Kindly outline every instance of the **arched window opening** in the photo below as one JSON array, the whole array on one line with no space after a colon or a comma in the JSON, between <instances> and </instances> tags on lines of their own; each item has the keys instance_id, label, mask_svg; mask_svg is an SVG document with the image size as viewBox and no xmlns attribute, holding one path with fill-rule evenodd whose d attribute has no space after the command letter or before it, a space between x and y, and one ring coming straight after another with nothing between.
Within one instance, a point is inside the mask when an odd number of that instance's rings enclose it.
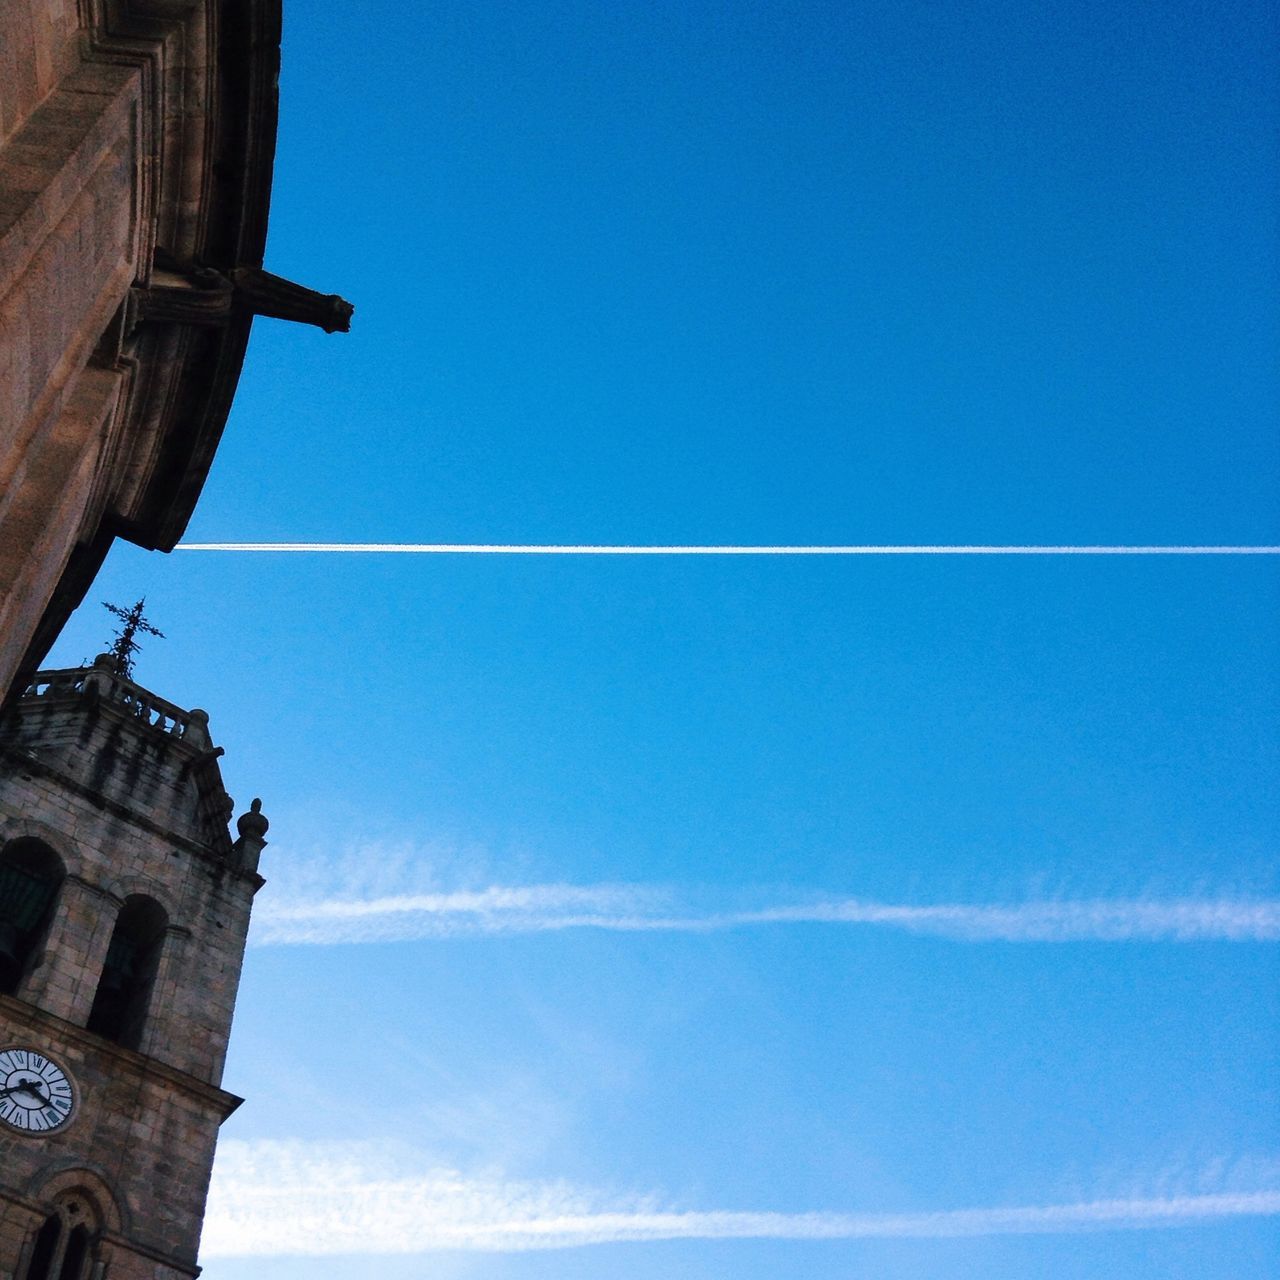
<instances>
[{"instance_id":1,"label":"arched window opening","mask_svg":"<svg viewBox=\"0 0 1280 1280\"><path fill-rule=\"evenodd\" d=\"M60 1198L36 1235L22 1280L87 1280L93 1263L94 1246L98 1232L97 1218L87 1196L74 1192Z\"/></svg>"},{"instance_id":2,"label":"arched window opening","mask_svg":"<svg viewBox=\"0 0 1280 1280\"><path fill-rule=\"evenodd\" d=\"M88 1229L83 1223L70 1229L66 1248L57 1280L82 1280L89 1257L90 1234Z\"/></svg>"},{"instance_id":3,"label":"arched window opening","mask_svg":"<svg viewBox=\"0 0 1280 1280\"><path fill-rule=\"evenodd\" d=\"M26 1280L48 1280L55 1253L61 1241L62 1223L60 1215L55 1212L46 1219L37 1235L30 1259Z\"/></svg>"},{"instance_id":4,"label":"arched window opening","mask_svg":"<svg viewBox=\"0 0 1280 1280\"><path fill-rule=\"evenodd\" d=\"M14 994L29 971L44 939L65 870L60 859L48 846L35 839L20 839L9 842L0 853L0 993Z\"/></svg>"},{"instance_id":5,"label":"arched window opening","mask_svg":"<svg viewBox=\"0 0 1280 1280\"><path fill-rule=\"evenodd\" d=\"M87 1025L89 1029L128 1048L137 1048L140 1043L159 959L160 948L168 921L165 911L152 899L135 894L127 899L118 916Z\"/></svg>"}]
</instances>

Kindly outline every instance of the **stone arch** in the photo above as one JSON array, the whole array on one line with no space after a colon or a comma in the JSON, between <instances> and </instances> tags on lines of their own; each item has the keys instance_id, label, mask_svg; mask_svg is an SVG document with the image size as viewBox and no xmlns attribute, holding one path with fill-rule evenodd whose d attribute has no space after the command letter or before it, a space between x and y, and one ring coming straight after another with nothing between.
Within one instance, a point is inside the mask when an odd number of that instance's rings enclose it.
<instances>
[{"instance_id":1,"label":"stone arch","mask_svg":"<svg viewBox=\"0 0 1280 1280\"><path fill-rule=\"evenodd\" d=\"M101 1229L114 1233L128 1233L129 1227L125 1213L110 1186L104 1171L97 1167L63 1161L42 1170L31 1179L25 1189L28 1196L44 1204L50 1204L69 1195L80 1194L88 1201Z\"/></svg>"},{"instance_id":2,"label":"stone arch","mask_svg":"<svg viewBox=\"0 0 1280 1280\"><path fill-rule=\"evenodd\" d=\"M42 1207L43 1217L36 1216L23 1245L17 1273L19 1280L87 1280L101 1270L100 1251L105 1233L120 1230L121 1218L118 1203L104 1177L95 1170L83 1167L64 1167L59 1170L38 1175L30 1189Z\"/></svg>"},{"instance_id":3,"label":"stone arch","mask_svg":"<svg viewBox=\"0 0 1280 1280\"><path fill-rule=\"evenodd\" d=\"M68 838L66 831L33 817L24 816L0 821L0 846L21 839L34 839L48 845L62 860L68 877L81 877L86 869L86 862L77 844Z\"/></svg>"},{"instance_id":4,"label":"stone arch","mask_svg":"<svg viewBox=\"0 0 1280 1280\"><path fill-rule=\"evenodd\" d=\"M152 996L159 970L162 944L169 927L169 917L163 906L152 896L134 893L127 896L118 912L86 1027L127 1048L139 1049L151 1012Z\"/></svg>"},{"instance_id":5,"label":"stone arch","mask_svg":"<svg viewBox=\"0 0 1280 1280\"><path fill-rule=\"evenodd\" d=\"M137 875L118 878L99 887L99 891L112 901L119 911L130 897L142 897L152 900L164 911L169 927L174 927L179 916L176 902L164 885L149 877Z\"/></svg>"}]
</instances>

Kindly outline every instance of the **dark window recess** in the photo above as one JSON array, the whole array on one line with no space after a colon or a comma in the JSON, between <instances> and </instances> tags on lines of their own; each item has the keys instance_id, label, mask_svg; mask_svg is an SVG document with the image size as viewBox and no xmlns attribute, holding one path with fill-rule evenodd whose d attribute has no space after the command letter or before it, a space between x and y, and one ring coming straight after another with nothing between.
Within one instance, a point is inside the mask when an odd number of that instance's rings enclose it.
<instances>
[{"instance_id":1,"label":"dark window recess","mask_svg":"<svg viewBox=\"0 0 1280 1280\"><path fill-rule=\"evenodd\" d=\"M35 840L22 839L11 842L0 854L0 993L14 994L28 971L44 937L64 872L60 859L46 846Z\"/></svg>"},{"instance_id":2,"label":"dark window recess","mask_svg":"<svg viewBox=\"0 0 1280 1280\"><path fill-rule=\"evenodd\" d=\"M70 1232L58 1280L81 1280L89 1254L90 1239L89 1230L82 1224L73 1228Z\"/></svg>"},{"instance_id":3,"label":"dark window recess","mask_svg":"<svg viewBox=\"0 0 1280 1280\"><path fill-rule=\"evenodd\" d=\"M137 1048L140 1044L167 918L162 908L150 898L134 896L127 899L119 914L110 942L87 1026L91 1030L128 1048Z\"/></svg>"},{"instance_id":4,"label":"dark window recess","mask_svg":"<svg viewBox=\"0 0 1280 1280\"><path fill-rule=\"evenodd\" d=\"M85 1280L93 1264L96 1228L83 1204L76 1201L68 1201L58 1205L42 1225L33 1242L29 1262L21 1280Z\"/></svg>"},{"instance_id":5,"label":"dark window recess","mask_svg":"<svg viewBox=\"0 0 1280 1280\"><path fill-rule=\"evenodd\" d=\"M27 1273L26 1280L49 1280L51 1267L62 1231L62 1220L60 1214L54 1213L47 1218L36 1237Z\"/></svg>"}]
</instances>

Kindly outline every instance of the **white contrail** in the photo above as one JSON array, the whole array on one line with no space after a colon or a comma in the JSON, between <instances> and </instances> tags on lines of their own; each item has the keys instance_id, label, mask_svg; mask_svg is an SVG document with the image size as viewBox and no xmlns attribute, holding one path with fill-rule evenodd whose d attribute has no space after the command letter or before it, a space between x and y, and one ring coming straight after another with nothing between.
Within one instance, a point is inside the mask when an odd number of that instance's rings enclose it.
<instances>
[{"instance_id":1,"label":"white contrail","mask_svg":"<svg viewBox=\"0 0 1280 1280\"><path fill-rule=\"evenodd\" d=\"M468 1177L450 1168L423 1169L412 1157L398 1161L368 1144L227 1141L220 1144L208 1203L201 1257L413 1254L436 1250L515 1252L633 1241L766 1239L807 1240L916 1239L1166 1228L1237 1218L1280 1215L1280 1192L1271 1188L1221 1191L1215 1193L1096 1199L1059 1203L899 1213L688 1211L670 1209L651 1198L610 1198L559 1182L519 1182L496 1177Z\"/></svg>"},{"instance_id":2,"label":"white contrail","mask_svg":"<svg viewBox=\"0 0 1280 1280\"><path fill-rule=\"evenodd\" d=\"M535 886L495 886L478 891L398 894L372 898L327 898L308 901L263 902L256 914L250 940L255 945L329 945L591 929L624 932L701 932L752 927L811 924L884 927L964 941L1061 942L1082 941L1186 941L1207 940L1269 942L1280 940L1280 900L1227 898L1042 901L992 905L970 904L900 905L845 898L774 905L752 910L707 911L681 908L669 894L645 886Z\"/></svg>"},{"instance_id":3,"label":"white contrail","mask_svg":"<svg viewBox=\"0 0 1280 1280\"><path fill-rule=\"evenodd\" d=\"M210 552L255 552L368 554L650 556L1051 556L1080 555L1134 556L1139 555L1178 556L1280 556L1279 545L788 545L602 545L580 544L501 544L289 542L183 542L175 550Z\"/></svg>"}]
</instances>

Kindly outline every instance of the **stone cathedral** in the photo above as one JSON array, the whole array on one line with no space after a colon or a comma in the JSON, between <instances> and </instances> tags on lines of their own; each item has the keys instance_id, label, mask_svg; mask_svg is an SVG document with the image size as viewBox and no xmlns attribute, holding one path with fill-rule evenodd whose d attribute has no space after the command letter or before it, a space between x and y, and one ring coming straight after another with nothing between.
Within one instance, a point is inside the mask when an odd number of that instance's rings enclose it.
<instances>
[{"instance_id":1,"label":"stone cathedral","mask_svg":"<svg viewBox=\"0 0 1280 1280\"><path fill-rule=\"evenodd\" d=\"M0 1280L172 1280L193 1276L218 1127L241 1101L220 1087L224 1060L267 823L257 800L239 819L234 840L228 829L233 803L225 791L206 713L174 706L133 681L127 652L116 651L82 669L41 671L0 721Z\"/></svg>"}]
</instances>

